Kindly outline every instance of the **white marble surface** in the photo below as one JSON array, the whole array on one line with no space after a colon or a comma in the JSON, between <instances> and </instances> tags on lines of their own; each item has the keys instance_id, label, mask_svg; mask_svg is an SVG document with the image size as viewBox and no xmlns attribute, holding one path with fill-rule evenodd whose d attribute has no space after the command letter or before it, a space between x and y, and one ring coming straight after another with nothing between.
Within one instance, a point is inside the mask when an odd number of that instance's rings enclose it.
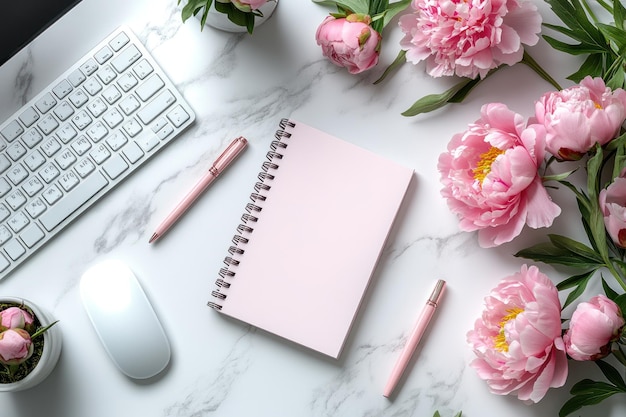
<instances>
[{"instance_id":1,"label":"white marble surface","mask_svg":"<svg viewBox=\"0 0 626 417\"><path fill-rule=\"evenodd\" d=\"M382 85L371 84L398 52L399 29L389 26L379 67L356 77L324 60L314 38L316 28L329 10L306 0L281 0L275 14L252 35L224 33L208 28L201 32L197 20L181 24L177 0L85 0L0 69L0 119L6 118L118 25L127 23L143 41L197 112L197 124L0 284L1 293L32 299L54 313L63 329L64 347L59 364L47 381L27 392L0 395L2 417L217 416L431 416L436 408L446 417L460 410L468 417L555 415L568 396L567 389L584 375L598 376L593 365L573 367L566 389L551 390L541 403L529 407L513 397L495 396L467 365L473 359L464 337L481 311L483 297L500 279L517 271L523 262L511 255L520 248L543 237L545 231L525 231L517 242L490 250L478 248L475 235L459 232L456 220L441 197L436 162L451 136L477 118L481 104L498 100L529 116L535 99L551 87L522 65L505 69L474 91L466 102L429 115L407 119L399 113L425 93L442 91L453 81L430 79L421 68L407 65ZM328 359L263 332L223 318L206 306L216 275L279 119L289 115L414 168L417 173L340 361ZM158 377L140 384L122 375L109 360L88 321L78 293L79 276L90 264L108 258L122 258L134 269L154 305L172 343L173 358L168 369ZM154 228L204 171L226 143L239 134L248 137L251 147L156 246L146 243ZM390 400L382 397L382 388L435 279L444 278L450 284L442 306L398 390ZM554 52L542 42L530 51L560 82L574 67L573 58ZM624 416L623 396L575 415ZM567 218L558 219L556 228L568 228ZM562 273L545 268L559 281Z\"/></svg>"}]
</instances>

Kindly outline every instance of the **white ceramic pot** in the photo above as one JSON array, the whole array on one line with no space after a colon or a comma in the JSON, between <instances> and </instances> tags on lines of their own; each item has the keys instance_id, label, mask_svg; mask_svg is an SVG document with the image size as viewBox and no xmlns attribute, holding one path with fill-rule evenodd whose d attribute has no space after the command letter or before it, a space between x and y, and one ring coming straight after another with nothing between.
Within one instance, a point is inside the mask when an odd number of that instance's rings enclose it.
<instances>
[{"instance_id":1,"label":"white ceramic pot","mask_svg":"<svg viewBox=\"0 0 626 417\"><path fill-rule=\"evenodd\" d=\"M229 20L227 15L216 10L214 6L216 0L214 0L209 10L206 21L206 25L210 26L217 29L230 32L247 32L247 28L244 26L240 26L235 24ZM278 0L269 1L258 10L263 14L263 17L255 16L255 29L269 18L273 13L277 6ZM201 12L196 17L201 18Z\"/></svg>"},{"instance_id":2,"label":"white ceramic pot","mask_svg":"<svg viewBox=\"0 0 626 417\"><path fill-rule=\"evenodd\" d=\"M55 367L59 359L62 346L62 337L60 325L56 324L43 333L44 342L44 346L41 358L35 368L24 379L12 383L0 384L0 392L12 392L19 391L31 388L37 385L47 378ZM23 304L29 307L40 322L42 327L47 326L56 320L50 314L37 305L30 301L22 298L14 297L1 297L0 302L7 303Z\"/></svg>"}]
</instances>

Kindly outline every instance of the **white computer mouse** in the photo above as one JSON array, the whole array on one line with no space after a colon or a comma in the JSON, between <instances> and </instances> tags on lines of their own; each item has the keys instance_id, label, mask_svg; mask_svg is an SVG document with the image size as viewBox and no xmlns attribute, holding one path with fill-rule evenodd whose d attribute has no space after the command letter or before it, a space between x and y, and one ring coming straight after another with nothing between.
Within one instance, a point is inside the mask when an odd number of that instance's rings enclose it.
<instances>
[{"instance_id":1,"label":"white computer mouse","mask_svg":"<svg viewBox=\"0 0 626 417\"><path fill-rule=\"evenodd\" d=\"M117 260L105 260L89 268L81 277L80 292L84 307L107 353L119 369L128 376L135 379L144 379L152 377L163 371L169 362L171 354L170 345L162 326L141 286L133 272L124 262Z\"/></svg>"}]
</instances>

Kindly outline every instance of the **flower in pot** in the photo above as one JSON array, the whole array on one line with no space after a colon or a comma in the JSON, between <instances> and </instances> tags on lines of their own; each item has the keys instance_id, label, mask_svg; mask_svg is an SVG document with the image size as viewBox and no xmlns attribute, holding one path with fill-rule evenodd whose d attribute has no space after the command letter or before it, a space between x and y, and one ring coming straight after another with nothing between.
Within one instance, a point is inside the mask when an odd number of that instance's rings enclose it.
<instances>
[{"instance_id":1,"label":"flower in pot","mask_svg":"<svg viewBox=\"0 0 626 417\"><path fill-rule=\"evenodd\" d=\"M246 31L251 34L255 26L261 23L270 16L274 9L278 0L184 0L185 4L182 10L182 20L184 22L192 16L196 16L200 18L201 28L208 24L219 29L230 31ZM179 5L182 0L178 0Z\"/></svg>"},{"instance_id":2,"label":"flower in pot","mask_svg":"<svg viewBox=\"0 0 626 417\"><path fill-rule=\"evenodd\" d=\"M50 329L56 324L47 313L34 304L26 300L3 296L0 300L0 391L17 391L32 387L47 377L55 366L60 354L61 344L60 330L58 328Z\"/></svg>"}]
</instances>

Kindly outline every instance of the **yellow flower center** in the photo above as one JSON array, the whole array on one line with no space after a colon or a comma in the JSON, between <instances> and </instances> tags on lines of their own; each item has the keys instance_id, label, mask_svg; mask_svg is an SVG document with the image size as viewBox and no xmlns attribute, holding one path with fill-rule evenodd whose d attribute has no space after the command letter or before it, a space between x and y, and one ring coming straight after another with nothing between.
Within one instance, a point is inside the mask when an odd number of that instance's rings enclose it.
<instances>
[{"instance_id":1,"label":"yellow flower center","mask_svg":"<svg viewBox=\"0 0 626 417\"><path fill-rule=\"evenodd\" d=\"M473 170L474 178L482 183L486 176L490 173L492 164L496 159L500 155L504 153L505 151L495 147L491 147L488 151L480 155L480 159L477 164L477 165Z\"/></svg>"},{"instance_id":2,"label":"yellow flower center","mask_svg":"<svg viewBox=\"0 0 626 417\"><path fill-rule=\"evenodd\" d=\"M507 315L503 317L500 323L500 331L498 335L494 337L494 348L501 352L508 352L509 346L505 335L505 331L504 327L509 321L515 319L517 315L523 312L524 310L520 308L515 308L507 310Z\"/></svg>"},{"instance_id":3,"label":"yellow flower center","mask_svg":"<svg viewBox=\"0 0 626 417\"><path fill-rule=\"evenodd\" d=\"M601 104L594 101L594 106L598 109L602 109L602 105Z\"/></svg>"}]
</instances>

